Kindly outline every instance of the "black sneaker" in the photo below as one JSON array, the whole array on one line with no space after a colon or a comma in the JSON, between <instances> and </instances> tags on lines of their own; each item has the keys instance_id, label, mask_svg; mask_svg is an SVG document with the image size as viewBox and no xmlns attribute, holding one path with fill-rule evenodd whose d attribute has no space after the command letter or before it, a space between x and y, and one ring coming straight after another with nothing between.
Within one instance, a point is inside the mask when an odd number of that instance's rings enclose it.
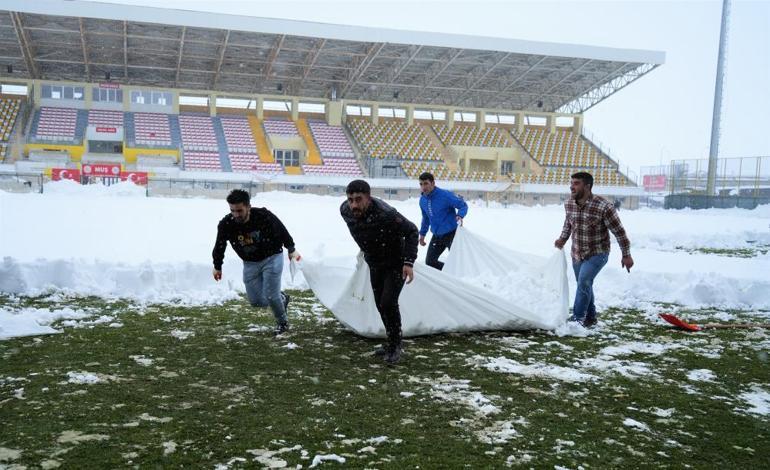
<instances>
[{"instance_id":1,"label":"black sneaker","mask_svg":"<svg viewBox=\"0 0 770 470\"><path fill-rule=\"evenodd\" d=\"M598 322L598 319L594 317L595 318L586 318L582 323L582 325L586 328L591 328L595 326Z\"/></svg>"},{"instance_id":2,"label":"black sneaker","mask_svg":"<svg viewBox=\"0 0 770 470\"><path fill-rule=\"evenodd\" d=\"M388 354L388 350L383 346L378 346L374 351L373 355L376 357L383 357L387 355Z\"/></svg>"},{"instance_id":3,"label":"black sneaker","mask_svg":"<svg viewBox=\"0 0 770 470\"><path fill-rule=\"evenodd\" d=\"M402 350L401 346L397 346L386 354L384 361L389 365L395 365L401 360Z\"/></svg>"},{"instance_id":4,"label":"black sneaker","mask_svg":"<svg viewBox=\"0 0 770 470\"><path fill-rule=\"evenodd\" d=\"M277 336L281 335L285 333L289 330L289 326L288 323L280 323L275 327L274 331L274 335Z\"/></svg>"},{"instance_id":5,"label":"black sneaker","mask_svg":"<svg viewBox=\"0 0 770 470\"><path fill-rule=\"evenodd\" d=\"M281 292L281 294L283 298L284 313L286 313L288 312L287 308L290 301L290 296L284 292Z\"/></svg>"}]
</instances>

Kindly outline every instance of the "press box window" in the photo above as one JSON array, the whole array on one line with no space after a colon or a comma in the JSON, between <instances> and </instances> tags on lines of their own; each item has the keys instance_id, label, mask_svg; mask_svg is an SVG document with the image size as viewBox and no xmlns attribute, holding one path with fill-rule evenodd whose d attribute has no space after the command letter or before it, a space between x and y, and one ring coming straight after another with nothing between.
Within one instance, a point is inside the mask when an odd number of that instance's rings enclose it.
<instances>
[{"instance_id":1,"label":"press box window","mask_svg":"<svg viewBox=\"0 0 770 470\"><path fill-rule=\"evenodd\" d=\"M43 85L41 90L42 98L55 99L80 100L84 100L84 88L82 87L65 86L55 85Z\"/></svg>"},{"instance_id":2,"label":"press box window","mask_svg":"<svg viewBox=\"0 0 770 470\"><path fill-rule=\"evenodd\" d=\"M93 88L93 101L103 102L107 102L120 103L123 101L123 91L119 89L115 89Z\"/></svg>"}]
</instances>

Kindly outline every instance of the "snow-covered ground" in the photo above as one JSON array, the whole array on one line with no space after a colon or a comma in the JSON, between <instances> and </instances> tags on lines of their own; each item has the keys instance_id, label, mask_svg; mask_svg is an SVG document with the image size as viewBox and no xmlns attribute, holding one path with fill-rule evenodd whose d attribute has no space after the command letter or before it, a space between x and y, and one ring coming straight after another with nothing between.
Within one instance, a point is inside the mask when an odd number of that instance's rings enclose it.
<instances>
[{"instance_id":1,"label":"snow-covered ground","mask_svg":"<svg viewBox=\"0 0 770 470\"><path fill-rule=\"evenodd\" d=\"M143 188L127 183L111 186L82 186L66 181L46 184L44 194L0 194L0 292L29 295L56 293L128 298L141 302L219 303L242 293L241 262L230 248L226 254L223 282L215 283L211 276L211 254L218 221L229 211L225 200L197 199L147 198ZM770 309L770 253L744 258L687 252L699 248L747 248L770 244L770 206L753 210L727 209L666 211L662 210L621 211L621 217L631 240L635 265L630 274L620 268L620 252L614 241L609 263L594 283L598 306L645 307L651 302L673 302L692 307L714 306L719 308ZM267 207L283 220L304 258L355 256L357 249L338 213L343 198L273 192L256 195L251 205ZM465 227L513 250L548 256L562 227L564 214L562 206L500 208L483 206L469 200L471 206ZM39 317L40 333L52 331L44 325L61 318L81 318L83 313L35 309L23 323ZM37 332L23 329L17 312L0 310L0 337ZM418 225L420 218L416 200L391 203ZM292 281L285 263L284 286L306 288L301 274ZM426 248L420 246L420 261L424 260Z\"/></svg>"}]
</instances>

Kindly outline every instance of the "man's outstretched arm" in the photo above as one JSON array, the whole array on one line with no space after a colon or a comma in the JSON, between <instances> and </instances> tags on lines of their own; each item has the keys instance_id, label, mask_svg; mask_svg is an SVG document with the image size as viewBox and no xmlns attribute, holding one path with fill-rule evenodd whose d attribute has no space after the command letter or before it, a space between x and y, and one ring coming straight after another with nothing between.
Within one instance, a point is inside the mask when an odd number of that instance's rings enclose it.
<instances>
[{"instance_id":1,"label":"man's outstretched arm","mask_svg":"<svg viewBox=\"0 0 770 470\"><path fill-rule=\"evenodd\" d=\"M634 263L630 253L630 241L622 224L614 206L609 206L605 213L604 222L607 227L614 235L621 249L622 255L621 266L629 272Z\"/></svg>"},{"instance_id":2,"label":"man's outstretched arm","mask_svg":"<svg viewBox=\"0 0 770 470\"><path fill-rule=\"evenodd\" d=\"M565 220L564 222L562 231L559 237L554 243L554 246L560 249L562 249L566 243L570 236L571 232L571 224L568 216L565 216Z\"/></svg>"},{"instance_id":3,"label":"man's outstretched arm","mask_svg":"<svg viewBox=\"0 0 770 470\"><path fill-rule=\"evenodd\" d=\"M213 276L216 281L220 281L222 274L222 266L227 245L227 237L225 229L222 222L220 222L217 229L217 235L214 247L212 251L213 264L214 264Z\"/></svg>"}]
</instances>

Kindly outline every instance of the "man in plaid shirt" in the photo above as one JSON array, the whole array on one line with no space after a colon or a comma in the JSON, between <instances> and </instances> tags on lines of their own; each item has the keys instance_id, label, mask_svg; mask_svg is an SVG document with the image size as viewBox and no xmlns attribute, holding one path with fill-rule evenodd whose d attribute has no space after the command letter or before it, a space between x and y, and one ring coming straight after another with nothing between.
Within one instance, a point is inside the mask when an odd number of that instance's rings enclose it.
<instances>
[{"instance_id":1,"label":"man in plaid shirt","mask_svg":"<svg viewBox=\"0 0 770 470\"><path fill-rule=\"evenodd\" d=\"M607 262L610 249L609 230L615 235L622 252L621 266L630 271L634 263L630 253L630 243L613 204L604 198L592 194L593 176L586 172L577 172L571 176L571 198L565 202L566 217L561 235L555 242L555 246L561 250L572 234L572 263L577 282L577 288L571 321L576 321L587 327L596 325L597 317L592 286L594 279Z\"/></svg>"}]
</instances>

